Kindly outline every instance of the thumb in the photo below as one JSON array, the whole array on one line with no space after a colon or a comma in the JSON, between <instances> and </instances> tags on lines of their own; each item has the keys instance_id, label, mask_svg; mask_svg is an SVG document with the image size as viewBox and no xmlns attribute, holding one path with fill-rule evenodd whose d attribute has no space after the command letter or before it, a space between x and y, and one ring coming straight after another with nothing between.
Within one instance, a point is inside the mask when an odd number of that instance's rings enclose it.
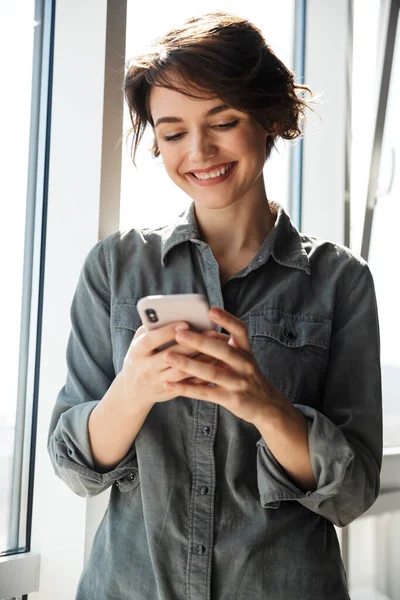
<instances>
[{"instance_id":1,"label":"thumb","mask_svg":"<svg viewBox=\"0 0 400 600\"><path fill-rule=\"evenodd\" d=\"M139 338L138 337L147 332L147 328L143 325L141 325L136 331L133 339Z\"/></svg>"}]
</instances>

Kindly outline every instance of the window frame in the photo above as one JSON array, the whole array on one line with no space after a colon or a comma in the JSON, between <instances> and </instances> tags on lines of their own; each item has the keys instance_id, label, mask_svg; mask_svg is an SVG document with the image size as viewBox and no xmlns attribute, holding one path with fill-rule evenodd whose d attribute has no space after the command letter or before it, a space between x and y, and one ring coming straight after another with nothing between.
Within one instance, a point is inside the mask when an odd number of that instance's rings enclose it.
<instances>
[{"instance_id":1,"label":"window frame","mask_svg":"<svg viewBox=\"0 0 400 600\"><path fill-rule=\"evenodd\" d=\"M51 115L50 106L52 82L55 0L36 0L32 25L36 27L33 40L29 146L23 276L20 335L20 348L14 448L11 499L12 508L9 529L9 537L17 547L3 552L0 558L0 597L19 596L38 589L40 555L30 551L34 481L36 424L38 405L38 383L40 372L41 326L44 274L43 256L46 216L49 155L49 139Z\"/></svg>"}]
</instances>

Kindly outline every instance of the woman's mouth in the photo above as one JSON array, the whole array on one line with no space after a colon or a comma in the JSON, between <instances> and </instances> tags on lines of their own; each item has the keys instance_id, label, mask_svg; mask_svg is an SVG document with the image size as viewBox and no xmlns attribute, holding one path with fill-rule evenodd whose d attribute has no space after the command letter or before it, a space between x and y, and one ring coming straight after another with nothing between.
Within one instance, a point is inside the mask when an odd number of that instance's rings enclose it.
<instances>
[{"instance_id":1,"label":"woman's mouth","mask_svg":"<svg viewBox=\"0 0 400 600\"><path fill-rule=\"evenodd\" d=\"M215 170L208 173L204 173L196 175L190 172L188 173L188 177L197 184L201 186L208 186L215 185L224 181L231 175L235 168L238 163L237 162L233 162L225 165Z\"/></svg>"}]
</instances>

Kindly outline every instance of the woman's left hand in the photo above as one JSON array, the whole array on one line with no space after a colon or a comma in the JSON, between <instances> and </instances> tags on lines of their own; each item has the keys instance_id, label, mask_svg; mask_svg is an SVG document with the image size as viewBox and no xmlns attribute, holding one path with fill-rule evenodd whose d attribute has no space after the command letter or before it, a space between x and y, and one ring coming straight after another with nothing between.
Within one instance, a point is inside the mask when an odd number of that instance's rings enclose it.
<instances>
[{"instance_id":1,"label":"woman's left hand","mask_svg":"<svg viewBox=\"0 0 400 600\"><path fill-rule=\"evenodd\" d=\"M209 313L211 320L222 327L231 334L228 342L199 334L192 331L185 331L176 333L176 341L180 344L215 358L214 364L201 362L170 350L166 354L166 363L186 373L190 376L203 380L204 384L197 383L193 384L183 381L175 383L165 383L166 389L175 391L176 396L191 397L202 400L213 402L222 406L238 417L254 424L262 419L271 405L282 402L283 397L262 374L252 352L245 325L242 321L221 308L212 308Z\"/></svg>"}]
</instances>

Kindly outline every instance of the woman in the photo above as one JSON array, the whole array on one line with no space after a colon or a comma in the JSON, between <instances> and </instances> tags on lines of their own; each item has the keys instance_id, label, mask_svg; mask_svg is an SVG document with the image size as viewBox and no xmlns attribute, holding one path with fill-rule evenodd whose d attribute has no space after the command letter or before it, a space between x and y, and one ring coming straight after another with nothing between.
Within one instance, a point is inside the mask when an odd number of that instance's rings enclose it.
<instances>
[{"instance_id":1,"label":"woman","mask_svg":"<svg viewBox=\"0 0 400 600\"><path fill-rule=\"evenodd\" d=\"M131 63L126 76L125 91L133 126L133 158L146 125L154 130L153 156L161 155L168 175L192 200L187 210L168 227L115 233L93 246L85 261L71 308L72 329L67 350L68 376L57 400L50 429L49 450L56 473L80 496L93 496L112 486L108 509L96 535L90 559L80 579L77 600L248 600L346 600L349 596L334 525L345 526L366 511L378 496L382 449L381 397L378 324L373 282L366 263L341 246L299 233L279 204L268 201L262 170L277 138L292 139L300 134L307 88L294 84L293 74L278 60L254 24L226 13L217 12L189 20L157 41L153 49ZM146 294L203 293L211 304L210 316L219 331L200 334L187 330L187 323L172 323L150 333L141 325L135 304ZM173 339L177 344L158 353L155 349Z\"/></svg>"}]
</instances>

